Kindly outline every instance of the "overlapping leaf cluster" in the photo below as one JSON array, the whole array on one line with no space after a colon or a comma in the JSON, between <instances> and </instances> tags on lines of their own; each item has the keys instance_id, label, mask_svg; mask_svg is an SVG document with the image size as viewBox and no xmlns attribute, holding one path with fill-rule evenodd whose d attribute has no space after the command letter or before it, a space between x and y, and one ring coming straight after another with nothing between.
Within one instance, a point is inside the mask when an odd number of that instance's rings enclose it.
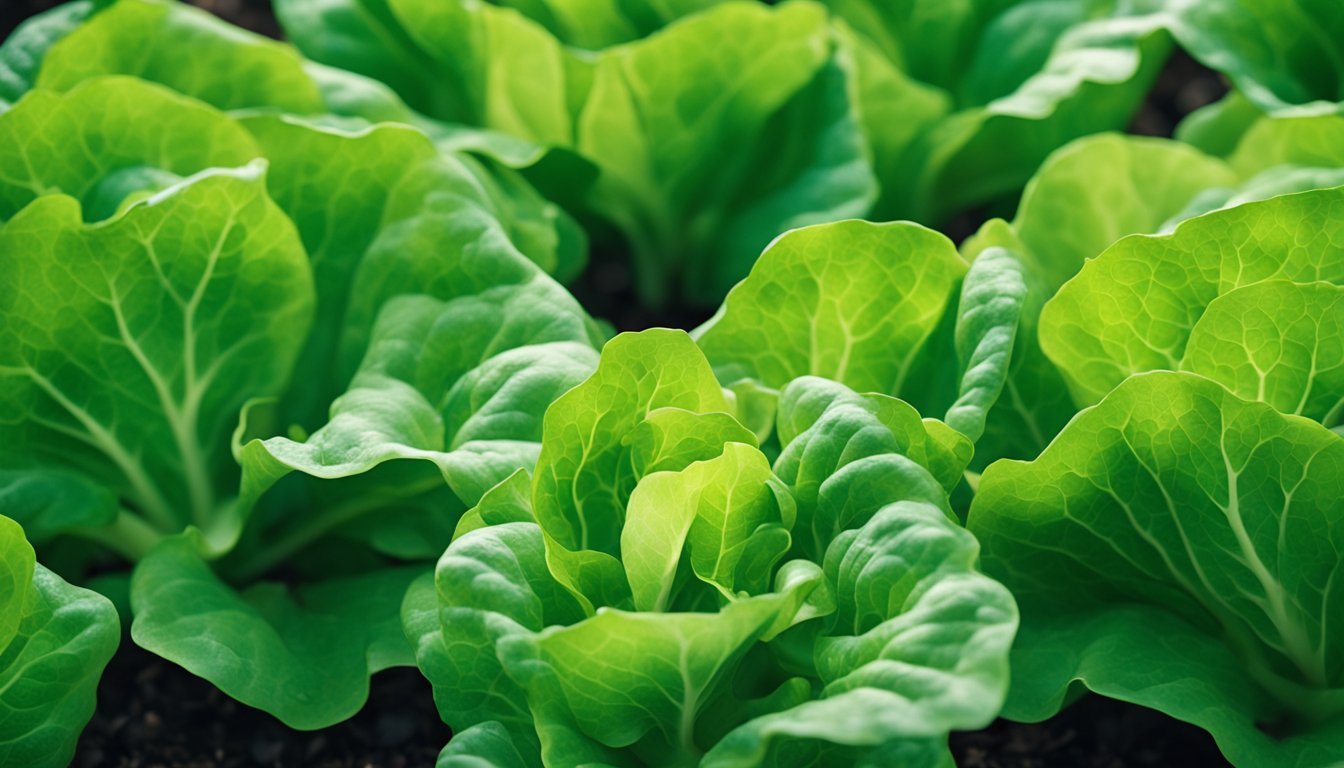
<instances>
[{"instance_id":1,"label":"overlapping leaf cluster","mask_svg":"<svg viewBox=\"0 0 1344 768\"><path fill-rule=\"evenodd\" d=\"M1085 686L1204 726L1237 765L1332 765L1344 760L1344 659L1340 647L1344 377L1344 186L1344 16L1331 0L1070 0L749 2L745 0L277 0L276 11L294 47L254 36L171 0L77 0L26 22L0 48L0 764L67 763L123 620L132 640L297 728L321 728L354 714L377 670L418 664L454 734L440 765L948 765L947 732L1051 715ZM720 308L700 328L615 335L565 289L583 272L589 247L627 256L639 302ZM1170 140L1120 135L1175 48L1225 77L1229 95L1187 117ZM1003 212L960 245L904 218L937 226L966 211Z\"/></svg>"}]
</instances>

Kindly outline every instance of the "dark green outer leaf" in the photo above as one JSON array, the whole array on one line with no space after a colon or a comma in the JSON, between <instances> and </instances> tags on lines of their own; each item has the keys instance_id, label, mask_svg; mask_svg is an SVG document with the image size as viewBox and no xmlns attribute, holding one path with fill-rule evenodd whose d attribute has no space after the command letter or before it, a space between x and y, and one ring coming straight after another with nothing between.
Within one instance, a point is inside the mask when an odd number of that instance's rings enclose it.
<instances>
[{"instance_id":1,"label":"dark green outer leaf","mask_svg":"<svg viewBox=\"0 0 1344 768\"><path fill-rule=\"evenodd\" d=\"M1344 662L1335 650L1344 627L1344 583L1339 578L1344 531L1337 509L1344 485L1344 441L1316 423L1277 412L1265 404L1242 401L1215 383L1192 374L1159 372L1134 376L1076 419L1034 463L1000 462L985 472L968 524L984 545L984 568L1012 588L1023 609L1022 639L1014 653L1014 685L1008 711L1012 717L1040 719L1059 709L1072 682L1189 720L1209 729L1231 760L1242 765L1328 765L1344 756ZM1261 723L1286 735L1277 742L1259 729Z\"/></svg>"}]
</instances>

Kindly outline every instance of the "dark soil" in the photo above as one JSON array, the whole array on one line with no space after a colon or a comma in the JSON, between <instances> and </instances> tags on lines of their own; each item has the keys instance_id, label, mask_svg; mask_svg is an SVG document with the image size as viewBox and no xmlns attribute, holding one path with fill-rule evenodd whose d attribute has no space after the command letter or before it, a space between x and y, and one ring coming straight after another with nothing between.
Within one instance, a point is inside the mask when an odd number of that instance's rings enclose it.
<instances>
[{"instance_id":1,"label":"dark soil","mask_svg":"<svg viewBox=\"0 0 1344 768\"><path fill-rule=\"evenodd\" d=\"M436 716L428 683L413 669L390 670L373 677L369 703L355 718L331 728L312 732L295 732L265 713L234 702L205 681L126 642L100 682L98 711L80 742L74 768L287 768L293 766L320 768L417 768L431 766L451 732ZM961 768L1159 768L1172 766L1227 767L1209 734L1145 708L1089 696L1045 723L1027 724L999 721L984 731L954 734L950 744Z\"/></svg>"},{"instance_id":2,"label":"dark soil","mask_svg":"<svg viewBox=\"0 0 1344 768\"><path fill-rule=\"evenodd\" d=\"M574 296L591 316L607 321L619 332L643 330L658 327L693 329L709 319L717 308L687 304L676 291L666 306L654 307L643 301L636 290L628 252L612 247L596 247L591 250L588 264L583 273L569 287Z\"/></svg>"},{"instance_id":3,"label":"dark soil","mask_svg":"<svg viewBox=\"0 0 1344 768\"><path fill-rule=\"evenodd\" d=\"M1090 695L1049 720L1035 725L999 720L984 731L952 734L951 747L960 768L1175 768L1180 767L1223 768L1229 765L1208 733L1192 725L1172 719L1154 710Z\"/></svg>"},{"instance_id":4,"label":"dark soil","mask_svg":"<svg viewBox=\"0 0 1344 768\"><path fill-rule=\"evenodd\" d=\"M271 9L271 0L185 0L191 4L205 9L238 25L272 37L280 37L280 30ZM61 4L67 0L0 0L0 40L6 38L15 27L27 18L40 12Z\"/></svg>"},{"instance_id":5,"label":"dark soil","mask_svg":"<svg viewBox=\"0 0 1344 768\"><path fill-rule=\"evenodd\" d=\"M100 683L97 712L79 742L74 768L288 768L295 765L317 768L420 768L431 765L452 734L435 712L430 685L416 669L392 669L373 677L368 705L354 718L332 728L311 732L293 731L269 715L233 701L204 680L137 647L127 638Z\"/></svg>"},{"instance_id":6,"label":"dark soil","mask_svg":"<svg viewBox=\"0 0 1344 768\"><path fill-rule=\"evenodd\" d=\"M431 765L451 732L437 717L428 683L413 669L390 670L373 677L369 703L356 717L335 727L313 732L295 732L266 714L233 701L206 682L126 641L99 685L99 708L80 742L74 765L80 768L217 768L313 766L317 768L411 768ZM999 721L983 731L954 734L950 743L958 764L964 768L1134 768L1168 766L1227 766L1208 733L1145 708L1089 696L1045 723L1027 724ZM594 315L611 318L620 330L662 325L693 327L709 315L702 308L672 307L652 312L635 301L628 264L611 254L598 252L576 291L584 294ZM1178 51L1129 128L1134 133L1169 137L1181 116L1220 97L1227 89L1221 78ZM280 33L267 0L190 0L232 22L274 37ZM57 0L0 0L0 40L28 16L57 4ZM988 213L974 210L949 224L950 234L974 231Z\"/></svg>"},{"instance_id":7,"label":"dark soil","mask_svg":"<svg viewBox=\"0 0 1344 768\"><path fill-rule=\"evenodd\" d=\"M1139 111L1131 121L1127 132L1147 136L1172 137L1177 124L1186 115L1221 98L1229 91L1228 83L1222 75L1205 67L1182 50L1177 49L1167 61Z\"/></svg>"}]
</instances>

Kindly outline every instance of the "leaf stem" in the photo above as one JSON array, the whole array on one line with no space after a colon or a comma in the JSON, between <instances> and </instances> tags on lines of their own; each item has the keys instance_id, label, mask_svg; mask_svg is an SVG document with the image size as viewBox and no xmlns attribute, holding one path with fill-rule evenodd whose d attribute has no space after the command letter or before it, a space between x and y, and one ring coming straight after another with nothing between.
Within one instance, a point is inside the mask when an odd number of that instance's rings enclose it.
<instances>
[{"instance_id":1,"label":"leaf stem","mask_svg":"<svg viewBox=\"0 0 1344 768\"><path fill-rule=\"evenodd\" d=\"M131 562L138 562L157 544L163 539L164 535L135 513L123 508L118 510L117 520L107 526L72 529L72 534L103 545L107 547Z\"/></svg>"}]
</instances>

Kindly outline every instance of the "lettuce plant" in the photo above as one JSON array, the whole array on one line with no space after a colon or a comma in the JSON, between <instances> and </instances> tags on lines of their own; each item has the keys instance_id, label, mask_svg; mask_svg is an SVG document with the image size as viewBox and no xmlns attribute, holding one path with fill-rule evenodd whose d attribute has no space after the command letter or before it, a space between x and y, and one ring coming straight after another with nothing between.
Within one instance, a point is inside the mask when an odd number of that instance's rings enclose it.
<instances>
[{"instance_id":1,"label":"lettuce plant","mask_svg":"<svg viewBox=\"0 0 1344 768\"><path fill-rule=\"evenodd\" d=\"M522 474L490 492L428 578L409 592L403 616L444 717L458 732L439 765L697 764L702 765L851 764L945 764L947 730L979 726L993 716L1004 686L1004 656L1016 619L1008 593L973 570L977 544L950 517L946 491L907 446L927 429L910 406L880 395L863 395L816 376L794 379L780 395L776 430L781 452L773 465L739 421L701 351L681 332L655 330L619 336L606 346L595 375L556 401L546 414L542 453L530 489Z\"/></svg>"},{"instance_id":2,"label":"lettuce plant","mask_svg":"<svg viewBox=\"0 0 1344 768\"><path fill-rule=\"evenodd\" d=\"M1124 127L1154 80L1171 45L1157 22L1137 18L1129 3L996 0L992 2L946 4L913 0L874 3L869 0L829 0L828 4L847 24L859 64L859 100L882 191L874 213L884 218L908 217L936 223L968 206L990 203L1017 191L1052 150L1079 136Z\"/></svg>"},{"instance_id":3,"label":"lettuce plant","mask_svg":"<svg viewBox=\"0 0 1344 768\"><path fill-rule=\"evenodd\" d=\"M535 146L512 137L437 123L411 110L386 86L364 77L304 60L291 47L234 27L203 11L169 0L127 0L88 2L80 0L58 7L23 24L0 48L0 108L34 87L65 91L93 77L123 74L163 85L224 110L263 111L302 116L319 124L352 129L379 121L413 124L445 149L469 151L487 167L515 205L526 209L526 216L549 218L564 237L551 257L538 248L529 248L551 273L568 280L582 267L582 235L571 222L506 168L527 167L540 159Z\"/></svg>"},{"instance_id":4,"label":"lettuce plant","mask_svg":"<svg viewBox=\"0 0 1344 768\"><path fill-rule=\"evenodd\" d=\"M67 765L73 755L75 739L93 712L97 681L119 643L119 622L112 604L94 592L73 587L35 561L35 555L21 528L12 520L0 516L0 763L39 767Z\"/></svg>"},{"instance_id":5,"label":"lettuce plant","mask_svg":"<svg viewBox=\"0 0 1344 768\"><path fill-rule=\"evenodd\" d=\"M984 411L1000 388L1022 290L1015 260L987 258L970 273L948 240L920 226L855 221L798 229L775 242L694 344L681 332L657 330L619 336L607 344L594 376L556 401L546 412L540 457L531 483L521 472L492 490L465 516L433 579L423 579L408 594L403 617L444 718L457 731L440 764L561 765L595 762L625 765L946 764L945 733L986 721L1004 685L1002 655L1013 634L1015 611L1007 594L975 572L976 544L957 524L948 493L959 485ZM944 421L926 418L890 393L910 389L901 379L949 310L958 318L956 340L966 354L962 393ZM762 316L761 301L791 309Z\"/></svg>"},{"instance_id":6,"label":"lettuce plant","mask_svg":"<svg viewBox=\"0 0 1344 768\"><path fill-rule=\"evenodd\" d=\"M118 76L82 80L67 91L33 89L0 117L0 217L9 278L0 297L0 429L5 483L29 489L9 513L45 538L74 536L138 564L128 586L135 641L209 679L227 693L299 727L317 727L346 718L361 706L372 671L412 661L396 617L401 595L419 568L395 564L436 558L451 537L453 518L514 470L535 460L541 415L550 401L590 372L598 331L570 296L518 248L525 247L543 262L564 245L554 210L515 196L530 193L468 156L441 150L423 133L398 125L338 130L275 114L229 115L145 81ZM281 566L296 571L286 585L257 580ZM53 47L42 72L57 72L62 53ZM73 156L59 148L76 144L90 150Z\"/></svg>"},{"instance_id":7,"label":"lettuce plant","mask_svg":"<svg viewBox=\"0 0 1344 768\"><path fill-rule=\"evenodd\" d=\"M1057 710L1075 685L1151 707L1209 729L1228 758L1237 765L1332 765L1338 761L1344 729L1340 714L1338 654L1334 652L1338 608L1340 461L1344 459L1344 440L1322 425L1237 396L1208 378L1190 372L1155 372L1130 378L1073 421L1036 461L996 463L985 473L970 518L970 528L983 543L985 568L1008 584L1021 604L1023 625L1013 656L1014 686L1005 714L1018 719L1038 720Z\"/></svg>"},{"instance_id":8,"label":"lettuce plant","mask_svg":"<svg viewBox=\"0 0 1344 768\"><path fill-rule=\"evenodd\" d=\"M284 0L278 10L286 29L306 55L387 82L412 106L439 119L484 126L546 145L572 149L598 166L597 182L588 194L570 198L619 226L633 246L643 296L662 299L668 275L682 275L689 300L716 299L747 271L749 257L785 226L871 211L879 217L937 222L969 206L996 202L1017 191L1050 152L1078 136L1122 128L1134 113L1175 42L1199 61L1226 74L1237 89L1231 98L1202 114L1187 133L1209 137L1240 131L1257 111L1318 110L1342 97L1330 79L1339 73L1337 50L1328 40L1339 19L1322 3L1307 3L1284 12L1274 3L1065 2L1038 0L955 3L826 0L832 20L828 34L818 9L796 1L772 14L759 6L713 0L650 4L579 2L426 2L422 0ZM768 137L769 154L755 152L756 136ZM871 164L873 179L865 179L855 164ZM1292 51L1286 62L1270 52Z\"/></svg>"},{"instance_id":9,"label":"lettuce plant","mask_svg":"<svg viewBox=\"0 0 1344 768\"><path fill-rule=\"evenodd\" d=\"M314 59L386 80L413 106L440 120L477 125L578 154L597 168L596 178L587 189L568 180L554 191L572 207L614 223L629 244L641 297L656 304L677 296L691 303L711 306L750 269L752 259L774 236L792 227L865 214L877 192L853 99L852 61L833 37L823 7L796 2L772 9L758 3L702 0L646 5L626 3L502 3L344 0L323 4L300 1L279 3L279 15L299 47Z\"/></svg>"},{"instance_id":10,"label":"lettuce plant","mask_svg":"<svg viewBox=\"0 0 1344 768\"><path fill-rule=\"evenodd\" d=\"M859 101L882 192L874 213L884 218L911 217L935 223L967 206L993 202L1018 190L1050 152L1077 137L1125 127L1175 43L1199 62L1225 75L1235 88L1230 96L1202 113L1184 131L1200 142L1232 142L1261 113L1331 112L1342 98L1339 38L1344 24L1329 0L1288 4L1258 0L1220 2L1006 0L953 4L923 1L828 0L827 5L854 30L859 68Z\"/></svg>"},{"instance_id":11,"label":"lettuce plant","mask_svg":"<svg viewBox=\"0 0 1344 768\"><path fill-rule=\"evenodd\" d=\"M1023 630L1014 654L1014 687L1007 714L1038 720L1059 708L1073 684L1155 708L1208 728L1230 759L1240 765L1324 765L1336 762L1344 732L1340 717L1338 664L1331 635L1338 597L1333 574L1339 570L1337 467L1344 445L1333 430L1344 407L1337 319L1344 304L1334 234L1344 189L1332 188L1284 195L1215 211L1180 224L1168 235L1124 238L1087 263L1045 306L1040 318L1041 346L1079 404L1098 403L1075 418L1034 462L1000 462L984 473L968 522L985 547L985 567L1008 584L1023 606Z\"/></svg>"}]
</instances>

